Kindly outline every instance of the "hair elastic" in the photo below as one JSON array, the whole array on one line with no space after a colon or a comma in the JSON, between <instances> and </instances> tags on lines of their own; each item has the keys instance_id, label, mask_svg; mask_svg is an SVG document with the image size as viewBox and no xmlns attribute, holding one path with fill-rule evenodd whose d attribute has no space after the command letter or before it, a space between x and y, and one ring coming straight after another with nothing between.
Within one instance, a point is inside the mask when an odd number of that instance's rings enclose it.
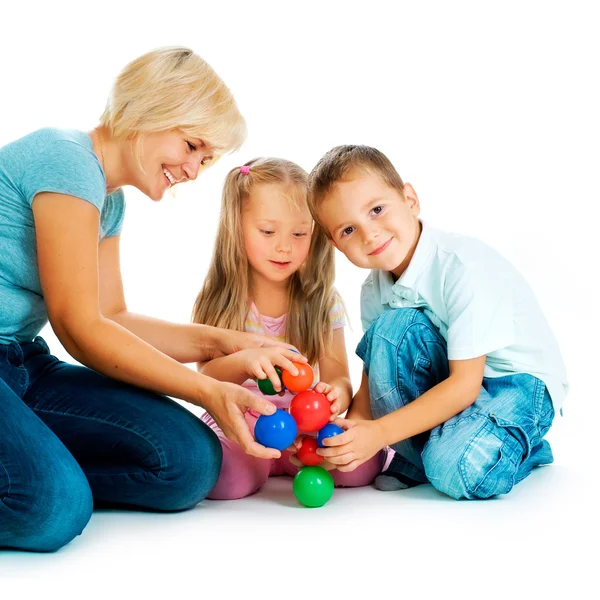
<instances>
[{"instance_id":1,"label":"hair elastic","mask_svg":"<svg viewBox=\"0 0 600 600\"><path fill-rule=\"evenodd\" d=\"M250 166L244 165L240 167L240 173L244 175L248 175L250 171Z\"/></svg>"}]
</instances>

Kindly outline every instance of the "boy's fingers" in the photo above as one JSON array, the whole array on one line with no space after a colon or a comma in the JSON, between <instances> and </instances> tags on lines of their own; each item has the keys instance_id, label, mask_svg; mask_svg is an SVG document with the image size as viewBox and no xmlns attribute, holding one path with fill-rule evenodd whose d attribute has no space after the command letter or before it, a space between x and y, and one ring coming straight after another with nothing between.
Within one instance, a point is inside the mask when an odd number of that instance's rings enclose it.
<instances>
[{"instance_id":1,"label":"boy's fingers","mask_svg":"<svg viewBox=\"0 0 600 600\"><path fill-rule=\"evenodd\" d=\"M353 435L350 431L346 431L340 434L325 438L322 441L323 446L328 447L335 447L345 445L353 440Z\"/></svg>"},{"instance_id":2,"label":"boy's fingers","mask_svg":"<svg viewBox=\"0 0 600 600\"><path fill-rule=\"evenodd\" d=\"M348 430L355 426L356 424L355 420L351 419L347 419L342 417L338 417L334 423L345 430Z\"/></svg>"},{"instance_id":3,"label":"boy's fingers","mask_svg":"<svg viewBox=\"0 0 600 600\"><path fill-rule=\"evenodd\" d=\"M340 466L345 466L351 463L351 462L357 458L353 452L347 452L343 454L338 456L327 457L327 461L333 465L334 465L334 468L340 468Z\"/></svg>"},{"instance_id":4,"label":"boy's fingers","mask_svg":"<svg viewBox=\"0 0 600 600\"><path fill-rule=\"evenodd\" d=\"M338 470L344 472L350 472L354 470L364 462L357 459L354 460L349 463L349 464L338 467Z\"/></svg>"}]
</instances>

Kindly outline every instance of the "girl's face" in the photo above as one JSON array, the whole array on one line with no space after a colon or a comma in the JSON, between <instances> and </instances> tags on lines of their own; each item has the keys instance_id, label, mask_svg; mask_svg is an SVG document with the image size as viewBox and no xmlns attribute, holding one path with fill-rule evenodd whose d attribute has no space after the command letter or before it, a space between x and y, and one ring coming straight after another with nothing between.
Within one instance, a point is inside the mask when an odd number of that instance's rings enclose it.
<instances>
[{"instance_id":1,"label":"girl's face","mask_svg":"<svg viewBox=\"0 0 600 600\"><path fill-rule=\"evenodd\" d=\"M271 282L283 282L301 267L308 255L313 221L304 198L297 209L288 199L293 189L281 184L264 184L253 187L250 196L246 202L242 214L242 227L247 257L255 276L259 276Z\"/></svg>"},{"instance_id":2,"label":"girl's face","mask_svg":"<svg viewBox=\"0 0 600 600\"><path fill-rule=\"evenodd\" d=\"M157 201L161 200L166 190L178 183L196 179L201 166L206 165L213 157L212 151L200 138L192 138L177 130L167 131L145 135L142 146L141 159L142 170L134 160L132 166L133 185L153 200Z\"/></svg>"}]
</instances>

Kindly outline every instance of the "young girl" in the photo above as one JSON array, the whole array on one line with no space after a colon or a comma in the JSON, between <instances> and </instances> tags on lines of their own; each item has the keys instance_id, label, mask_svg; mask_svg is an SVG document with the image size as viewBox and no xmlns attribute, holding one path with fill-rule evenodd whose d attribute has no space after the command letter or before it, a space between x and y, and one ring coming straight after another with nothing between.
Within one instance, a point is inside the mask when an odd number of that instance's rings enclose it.
<instances>
[{"instance_id":1,"label":"young girl","mask_svg":"<svg viewBox=\"0 0 600 600\"><path fill-rule=\"evenodd\" d=\"M349 407L352 394L343 333L345 310L334 289L334 250L322 233L313 232L313 223L306 201L307 173L293 162L272 158L259 158L229 172L224 186L220 224L213 258L206 280L194 306L194 322L263 334L288 342L304 353L315 370L316 391L326 394L331 404L332 420ZM202 418L217 434L223 447L223 462L217 484L208 497L214 499L238 499L257 491L271 475L297 474L298 467L290 462L290 451L284 451L279 459L263 459L246 454L238 444L227 439L207 411ZM287 409L293 396L289 391L283 392L274 367L293 370L294 352L275 347L244 350L197 365L201 372L216 379L240 384L260 395L255 379L269 378L280 395L269 398L280 408ZM361 486L370 484L383 467L386 452L382 451L351 474L333 470L332 475L337 486ZM246 419L252 431L259 414L251 410L246 413Z\"/></svg>"}]
</instances>

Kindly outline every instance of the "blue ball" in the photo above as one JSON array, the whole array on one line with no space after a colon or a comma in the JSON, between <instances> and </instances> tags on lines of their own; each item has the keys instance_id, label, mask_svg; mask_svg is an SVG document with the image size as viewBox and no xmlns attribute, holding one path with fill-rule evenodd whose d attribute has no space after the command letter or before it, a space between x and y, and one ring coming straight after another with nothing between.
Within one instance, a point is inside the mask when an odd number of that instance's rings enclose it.
<instances>
[{"instance_id":1,"label":"blue ball","mask_svg":"<svg viewBox=\"0 0 600 600\"><path fill-rule=\"evenodd\" d=\"M326 438L335 436L340 434L344 432L342 428L332 423L329 423L320 430L317 435L317 442L319 447L324 448L322 441Z\"/></svg>"},{"instance_id":2,"label":"blue ball","mask_svg":"<svg viewBox=\"0 0 600 600\"><path fill-rule=\"evenodd\" d=\"M282 409L277 409L273 415L260 415L256 423L254 433L256 440L265 447L274 448L282 451L289 447L295 440L298 432L296 423L292 416L286 411Z\"/></svg>"}]
</instances>

